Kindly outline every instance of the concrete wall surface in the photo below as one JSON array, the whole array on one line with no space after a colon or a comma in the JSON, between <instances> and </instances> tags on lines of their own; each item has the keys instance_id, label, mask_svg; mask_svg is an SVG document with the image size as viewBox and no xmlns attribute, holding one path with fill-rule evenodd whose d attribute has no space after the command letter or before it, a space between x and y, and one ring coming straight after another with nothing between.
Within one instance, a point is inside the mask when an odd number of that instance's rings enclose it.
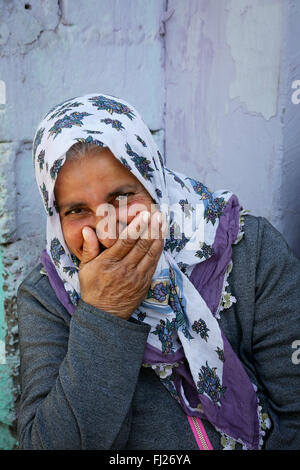
<instances>
[{"instance_id":1,"label":"concrete wall surface","mask_svg":"<svg viewBox=\"0 0 300 470\"><path fill-rule=\"evenodd\" d=\"M19 394L19 368L16 293L19 284L37 263L45 242L45 216L34 178L31 157L32 142L38 123L51 107L68 98L87 93L105 93L124 98L136 107L148 125L169 167L198 179L213 189L229 189L239 196L241 204L255 215L264 216L279 229L296 253L300 257L300 204L297 190L300 178L299 152L300 106L300 67L300 2L296 0L57 0L0 0L0 450L17 448L16 425L16 412Z\"/></svg>"}]
</instances>

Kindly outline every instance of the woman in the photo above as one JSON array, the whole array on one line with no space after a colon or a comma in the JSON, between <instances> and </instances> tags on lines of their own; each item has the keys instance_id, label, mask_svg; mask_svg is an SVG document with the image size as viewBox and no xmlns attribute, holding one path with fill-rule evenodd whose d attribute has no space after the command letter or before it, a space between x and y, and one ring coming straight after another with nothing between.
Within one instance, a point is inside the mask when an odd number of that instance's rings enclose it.
<instances>
[{"instance_id":1,"label":"woman","mask_svg":"<svg viewBox=\"0 0 300 470\"><path fill-rule=\"evenodd\" d=\"M245 215L235 195L228 191L212 192L200 182L167 169L147 127L133 106L116 97L92 94L70 99L51 109L40 124L34 140L33 153L36 176L47 214L47 247L41 257L41 262L22 283L18 292L18 300L22 390L18 426L20 449L300 449L300 387L299 366L292 361L292 343L299 338L300 264L280 234L265 218Z\"/></svg>"}]
</instances>

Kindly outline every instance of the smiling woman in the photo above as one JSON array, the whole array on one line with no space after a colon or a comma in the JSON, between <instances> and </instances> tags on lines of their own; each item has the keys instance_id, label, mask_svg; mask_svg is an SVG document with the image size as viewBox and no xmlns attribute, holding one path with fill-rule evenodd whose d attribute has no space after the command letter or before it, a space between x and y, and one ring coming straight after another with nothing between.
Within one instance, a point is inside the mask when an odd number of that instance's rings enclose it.
<instances>
[{"instance_id":1,"label":"smiling woman","mask_svg":"<svg viewBox=\"0 0 300 470\"><path fill-rule=\"evenodd\" d=\"M18 420L20 449L242 449L296 449L300 447L300 374L292 359L292 345L300 336L300 263L277 230L264 218L247 215L234 194L226 190L212 192L203 183L167 168L149 130L135 108L124 100L103 94L91 94L70 99L52 108L39 125L33 144L33 156L36 177L47 215L47 245L41 256L41 262L22 283L18 292L18 303L22 392Z\"/></svg>"},{"instance_id":2,"label":"smiling woman","mask_svg":"<svg viewBox=\"0 0 300 470\"><path fill-rule=\"evenodd\" d=\"M119 228L127 226L140 211L144 210L149 212L153 211L155 202L137 178L123 165L117 160L108 148L101 148L93 144L80 144L73 145L66 155L66 161L58 175L55 186L55 199L58 207L65 241L69 249L80 261L82 256L83 241L82 230L85 226L92 228L95 232L98 225L98 240L105 248L111 247L119 235ZM113 226L108 228L108 232L102 233L99 227L106 228L98 222L104 217L105 211L109 209L106 205L111 205L115 209L108 223L113 219ZM99 205L103 205L103 215L97 215L100 211ZM112 232L113 238L107 237Z\"/></svg>"}]
</instances>

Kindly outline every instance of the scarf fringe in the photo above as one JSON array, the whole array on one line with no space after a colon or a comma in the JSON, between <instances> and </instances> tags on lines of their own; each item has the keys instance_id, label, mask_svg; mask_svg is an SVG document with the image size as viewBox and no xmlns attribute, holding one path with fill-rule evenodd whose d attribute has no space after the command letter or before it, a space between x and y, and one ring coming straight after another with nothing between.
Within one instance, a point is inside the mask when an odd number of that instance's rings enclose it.
<instances>
[{"instance_id":1,"label":"scarf fringe","mask_svg":"<svg viewBox=\"0 0 300 470\"><path fill-rule=\"evenodd\" d=\"M266 430L271 428L271 421L267 413L262 413L262 407L260 404L258 396L257 397L257 413L259 425L259 444L257 450L261 450L263 446L264 442L264 438L266 433ZM225 433L221 429L215 428L221 435L221 444L223 448L222 450L235 450L236 443L240 443L242 446L242 450L250 450L245 443L240 439L235 439ZM257 392L257 387L252 382L255 392Z\"/></svg>"},{"instance_id":2,"label":"scarf fringe","mask_svg":"<svg viewBox=\"0 0 300 470\"><path fill-rule=\"evenodd\" d=\"M246 209L242 209L240 212L239 219L239 229L237 237L234 243L232 244L238 244L241 239L243 238L244 234L244 216L246 215L250 215L248 214L252 212L251 211Z\"/></svg>"}]
</instances>

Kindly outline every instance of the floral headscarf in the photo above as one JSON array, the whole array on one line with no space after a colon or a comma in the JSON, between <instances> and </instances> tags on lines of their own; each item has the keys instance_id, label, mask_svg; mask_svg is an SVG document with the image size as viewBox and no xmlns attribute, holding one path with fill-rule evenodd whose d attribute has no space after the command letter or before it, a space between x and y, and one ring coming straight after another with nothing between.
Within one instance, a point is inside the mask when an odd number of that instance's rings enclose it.
<instances>
[{"instance_id":1,"label":"floral headscarf","mask_svg":"<svg viewBox=\"0 0 300 470\"><path fill-rule=\"evenodd\" d=\"M232 245L241 237L239 221L241 208L235 195L228 191L211 192L206 186L192 178L165 168L162 157L147 126L134 107L121 99L103 94L89 94L70 99L52 108L41 122L35 136L33 147L33 156L37 181L47 214L47 247L42 259L47 272L55 270L62 282L63 288L55 291L71 315L80 299L80 286L78 278L78 260L68 249L65 243L60 222L60 218L54 196L54 187L57 176L65 161L67 151L75 142L86 142L108 147L117 159L137 177L169 220L170 230L147 296L132 317L151 326L144 355L144 366L153 368L164 385L188 415L207 419L221 433L240 442L248 449L260 448L261 436L256 393L241 363L223 334L218 323L218 315L222 307L222 293L231 264ZM203 267L203 276L207 276L207 285L203 287L200 294L191 281L193 268ZM170 208L179 207L180 215L174 212L167 212ZM187 226L191 228L189 233L184 232Z\"/></svg>"}]
</instances>

